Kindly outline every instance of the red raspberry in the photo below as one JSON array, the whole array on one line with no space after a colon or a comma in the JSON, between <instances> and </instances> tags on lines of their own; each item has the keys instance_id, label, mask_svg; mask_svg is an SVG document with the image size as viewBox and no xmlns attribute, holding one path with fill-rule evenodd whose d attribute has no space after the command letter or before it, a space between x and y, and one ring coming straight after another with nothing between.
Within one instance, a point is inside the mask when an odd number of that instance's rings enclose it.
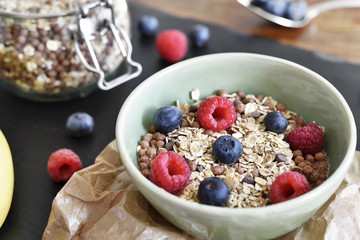
<instances>
[{"instance_id":1,"label":"red raspberry","mask_svg":"<svg viewBox=\"0 0 360 240\"><path fill-rule=\"evenodd\" d=\"M285 172L277 176L270 189L270 198L273 204L282 202L288 200L292 199L306 193L306 192L310 191L310 187L308 182L305 176L297 172Z\"/></svg>"},{"instance_id":2,"label":"red raspberry","mask_svg":"<svg viewBox=\"0 0 360 240\"><path fill-rule=\"evenodd\" d=\"M301 151L305 157L306 154L310 154L313 155L318 152L322 152L324 145L323 132L315 123L311 122L302 128L298 128L294 130L289 133L287 139L289 143L292 150L301 150Z\"/></svg>"},{"instance_id":3,"label":"red raspberry","mask_svg":"<svg viewBox=\"0 0 360 240\"><path fill-rule=\"evenodd\" d=\"M182 60L185 56L188 49L188 40L185 34L179 30L175 30L171 29L172 30L167 30L163 32L157 37L156 42L156 47L161 57L162 57L166 60L173 63Z\"/></svg>"},{"instance_id":4,"label":"red raspberry","mask_svg":"<svg viewBox=\"0 0 360 240\"><path fill-rule=\"evenodd\" d=\"M231 100L224 97L215 96L210 98L205 99L200 105L198 111L198 120L204 129L208 129L214 132L217 132L228 128L234 123L236 118L236 114L234 106Z\"/></svg>"},{"instance_id":5,"label":"red raspberry","mask_svg":"<svg viewBox=\"0 0 360 240\"><path fill-rule=\"evenodd\" d=\"M171 193L175 194L181 191L185 187L189 180L190 176L190 171L189 167L184 158L174 152L170 151L168 152L164 152L159 154L154 160L151 166L150 180L155 184L160 187Z\"/></svg>"},{"instance_id":6,"label":"red raspberry","mask_svg":"<svg viewBox=\"0 0 360 240\"><path fill-rule=\"evenodd\" d=\"M72 150L63 148L65 149L60 149L51 154L48 161L48 172L52 179L56 182L66 182L73 174L75 172L81 169L82 167L82 163L80 159L77 154L75 154Z\"/></svg>"}]
</instances>

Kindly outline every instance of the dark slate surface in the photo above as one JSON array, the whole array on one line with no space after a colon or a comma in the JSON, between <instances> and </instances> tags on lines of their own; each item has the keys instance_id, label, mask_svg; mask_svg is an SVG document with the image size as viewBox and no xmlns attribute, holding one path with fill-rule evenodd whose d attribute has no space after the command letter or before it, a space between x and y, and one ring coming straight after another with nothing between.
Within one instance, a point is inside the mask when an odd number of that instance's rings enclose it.
<instances>
[{"instance_id":1,"label":"dark slate surface","mask_svg":"<svg viewBox=\"0 0 360 240\"><path fill-rule=\"evenodd\" d=\"M36 239L40 239L45 228L51 208L52 200L63 185L54 183L50 178L47 172L47 161L50 154L57 149L66 147L74 150L82 159L84 167L91 165L96 157L115 137L115 124L118 113L125 99L134 88L152 74L169 65L158 56L154 46L155 38L146 39L139 36L136 27L137 20L144 14L156 15L160 21L160 31L171 28L180 29L189 34L191 26L197 22L193 20L177 18L157 11L130 3L130 8L133 25L132 30L132 41L134 46L133 59L139 61L143 66L144 70L140 77L110 91L97 91L85 98L59 103L44 103L28 101L17 97L3 90L0 90L0 127L7 139L13 154L15 177L15 185L12 205L8 216L0 231L0 239ZM190 48L186 58L212 53L227 52L248 52L265 54L283 58L301 64L318 73L327 79L342 93L349 104L357 120L360 116L360 66L331 57L285 45L259 37L241 34L216 26L207 24L211 31L211 39L206 47L200 49ZM64 130L65 122L68 116L75 111L85 111L93 116L96 124L94 133L91 137L83 139L73 139L67 136ZM356 149L360 149L359 144Z\"/></svg>"}]
</instances>

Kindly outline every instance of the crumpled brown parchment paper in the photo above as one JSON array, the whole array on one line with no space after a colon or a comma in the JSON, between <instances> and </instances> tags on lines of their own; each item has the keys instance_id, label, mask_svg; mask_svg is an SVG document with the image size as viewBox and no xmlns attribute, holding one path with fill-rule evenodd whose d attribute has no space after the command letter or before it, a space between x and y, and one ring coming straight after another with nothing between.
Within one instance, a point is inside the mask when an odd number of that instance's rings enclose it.
<instances>
[{"instance_id":1,"label":"crumpled brown parchment paper","mask_svg":"<svg viewBox=\"0 0 360 240\"><path fill-rule=\"evenodd\" d=\"M112 141L100 154L96 159L94 164L75 173L59 192L53 201L52 207L47 226L43 234L43 240L72 239L136 239L140 240L155 239L173 239L177 240L184 239L198 239L178 229L159 214L146 200L132 183L120 159L115 141ZM325 239L329 240L336 239L359 239L360 233L360 152L356 152L353 164L341 185L334 194L315 215L301 226L286 235L277 238L277 240L304 239Z\"/></svg>"}]
</instances>

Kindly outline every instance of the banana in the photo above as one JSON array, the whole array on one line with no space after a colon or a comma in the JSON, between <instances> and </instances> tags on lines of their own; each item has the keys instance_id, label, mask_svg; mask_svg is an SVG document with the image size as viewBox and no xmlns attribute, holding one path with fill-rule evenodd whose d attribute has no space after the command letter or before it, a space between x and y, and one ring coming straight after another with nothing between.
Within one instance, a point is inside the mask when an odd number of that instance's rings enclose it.
<instances>
[{"instance_id":1,"label":"banana","mask_svg":"<svg viewBox=\"0 0 360 240\"><path fill-rule=\"evenodd\" d=\"M12 157L10 149L6 139L1 130L0 131L0 229L7 216L10 209L11 204L13 195L14 183L14 173Z\"/></svg>"}]
</instances>

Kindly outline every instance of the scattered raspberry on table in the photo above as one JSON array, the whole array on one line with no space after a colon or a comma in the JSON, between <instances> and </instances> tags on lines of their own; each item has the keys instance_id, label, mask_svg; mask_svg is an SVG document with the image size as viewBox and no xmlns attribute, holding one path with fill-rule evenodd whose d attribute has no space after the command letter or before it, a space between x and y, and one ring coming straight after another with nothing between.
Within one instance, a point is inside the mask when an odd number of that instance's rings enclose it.
<instances>
[{"instance_id":1,"label":"scattered raspberry on table","mask_svg":"<svg viewBox=\"0 0 360 240\"><path fill-rule=\"evenodd\" d=\"M188 40L186 36L182 31L173 29L171 29L163 32L157 36L156 41L156 47L161 57L170 62L173 63L180 61L184 58L187 52L188 48Z\"/></svg>"},{"instance_id":2,"label":"scattered raspberry on table","mask_svg":"<svg viewBox=\"0 0 360 240\"><path fill-rule=\"evenodd\" d=\"M69 149L64 148L56 151L51 154L49 158L47 167L50 177L56 182L66 182L73 174L75 172L81 169L82 167L82 163L78 155L73 152L73 151Z\"/></svg>"}]
</instances>

